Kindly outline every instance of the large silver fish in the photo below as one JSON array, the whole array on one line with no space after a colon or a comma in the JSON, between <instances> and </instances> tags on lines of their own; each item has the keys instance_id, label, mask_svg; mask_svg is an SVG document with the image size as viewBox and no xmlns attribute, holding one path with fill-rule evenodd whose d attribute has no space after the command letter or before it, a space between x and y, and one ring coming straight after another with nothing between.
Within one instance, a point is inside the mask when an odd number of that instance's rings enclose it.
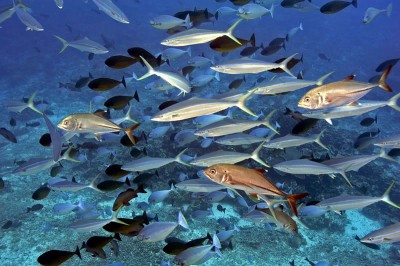
<instances>
[{"instance_id":1,"label":"large silver fish","mask_svg":"<svg viewBox=\"0 0 400 266\"><path fill-rule=\"evenodd\" d=\"M400 222L393 224L372 232L367 235L360 240L361 242L366 243L380 244L383 243L392 243L400 241Z\"/></svg>"},{"instance_id":2,"label":"large silver fish","mask_svg":"<svg viewBox=\"0 0 400 266\"><path fill-rule=\"evenodd\" d=\"M298 53L295 53L287 58L283 61L281 63L277 63L267 62L250 58L245 58L235 59L220 63L210 67L214 70L222 73L229 74L243 74L250 73L255 74L274 69L281 69L291 76L295 77L291 72L287 66L288 62L294 58Z\"/></svg>"},{"instance_id":3,"label":"large silver fish","mask_svg":"<svg viewBox=\"0 0 400 266\"><path fill-rule=\"evenodd\" d=\"M389 4L386 9L382 9L382 10L372 7L369 7L366 11L363 18L362 22L367 25L368 24L370 23L379 15L386 12L388 17L391 15L392 9L392 3L389 3Z\"/></svg>"},{"instance_id":4,"label":"large silver fish","mask_svg":"<svg viewBox=\"0 0 400 266\"><path fill-rule=\"evenodd\" d=\"M190 45L206 43L215 39L222 36L227 36L239 44L241 44L239 40L233 35L233 31L242 19L237 20L227 31L219 31L204 29L200 29L194 28L181 32L175 34L165 39L161 43L162 45L171 46L186 46Z\"/></svg>"},{"instance_id":5,"label":"large silver fish","mask_svg":"<svg viewBox=\"0 0 400 266\"><path fill-rule=\"evenodd\" d=\"M324 129L320 134L311 136L312 137L306 137L294 135L289 134L285 136L279 138L273 139L269 141L264 144L264 147L268 148L283 149L290 147L295 147L314 142L321 146L323 148L327 150L329 149L323 144L322 144L320 139L324 132Z\"/></svg>"},{"instance_id":6,"label":"large silver fish","mask_svg":"<svg viewBox=\"0 0 400 266\"><path fill-rule=\"evenodd\" d=\"M115 20L122 23L128 24L130 22L129 21L126 15L110 0L93 0L93 1L101 11L105 12L106 14Z\"/></svg>"},{"instance_id":7,"label":"large silver fish","mask_svg":"<svg viewBox=\"0 0 400 266\"><path fill-rule=\"evenodd\" d=\"M251 3L247 3L249 4L244 5L239 8L238 7L237 13L241 18L248 19L253 19L258 18L268 13L270 13L270 14L273 19L274 5L272 4L270 9L268 9L264 7L257 4Z\"/></svg>"},{"instance_id":8,"label":"large silver fish","mask_svg":"<svg viewBox=\"0 0 400 266\"><path fill-rule=\"evenodd\" d=\"M124 222L118 219L117 216L119 212L119 208L118 210L114 212L112 218L108 219L89 219L81 220L74 222L69 225L69 229L70 228L78 232L90 232L99 229L108 224L112 222L118 223L124 225L129 225Z\"/></svg>"},{"instance_id":9,"label":"large silver fish","mask_svg":"<svg viewBox=\"0 0 400 266\"><path fill-rule=\"evenodd\" d=\"M42 25L31 15L28 12L28 11L24 9L22 5L19 4L15 5L14 3L14 9L16 14L22 23L27 27L26 30L37 31L43 31L44 29Z\"/></svg>"},{"instance_id":10,"label":"large silver fish","mask_svg":"<svg viewBox=\"0 0 400 266\"><path fill-rule=\"evenodd\" d=\"M356 102L359 99L364 96L375 87L379 87L389 92L393 92L390 86L386 83L386 79L392 68L390 65L385 71L377 83L370 83L355 81L353 79L354 75L350 76L343 80L330 83L314 88L309 91L299 100L298 105L300 107L308 109L317 109L328 108L346 105Z\"/></svg>"},{"instance_id":11,"label":"large silver fish","mask_svg":"<svg viewBox=\"0 0 400 266\"><path fill-rule=\"evenodd\" d=\"M53 36L58 39L63 45L63 46L59 52L60 53L61 53L68 47L72 47L78 50L83 52L87 52L95 54L104 54L109 52L107 48L100 44L89 39L89 38L85 37L82 39L74 41L69 42L60 37L56 35Z\"/></svg>"}]
</instances>

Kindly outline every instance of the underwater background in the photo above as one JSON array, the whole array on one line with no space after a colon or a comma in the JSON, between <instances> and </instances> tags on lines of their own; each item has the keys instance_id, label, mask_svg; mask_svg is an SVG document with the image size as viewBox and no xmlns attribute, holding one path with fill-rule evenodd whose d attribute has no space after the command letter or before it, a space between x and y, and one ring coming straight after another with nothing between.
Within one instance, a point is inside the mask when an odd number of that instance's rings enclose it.
<instances>
[{"instance_id":1,"label":"underwater background","mask_svg":"<svg viewBox=\"0 0 400 266\"><path fill-rule=\"evenodd\" d=\"M92 1L65 1L62 9L57 8L53 1L27 0L23 3L32 9L32 14L43 26L45 31L27 31L15 15L1 24L0 35L0 100L3 110L0 114L1 127L9 129L17 138L17 144L0 138L1 177L6 184L0 192L0 226L11 220L13 225L0 229L0 264L5 266L18 265L37 265L37 257L47 250L55 249L72 251L93 235L111 235L102 229L80 233L69 228L69 224L80 219L75 212L59 216L53 212L53 205L62 202L76 203L80 200L96 209L100 219L111 217L110 208L121 189L110 193L101 193L88 189L75 192L52 191L45 199L38 201L32 200L32 192L51 179L50 168L28 176L13 173L18 161L25 161L31 158L51 156L51 149L39 144L39 138L48 131L42 116L28 109L20 113L8 112L5 107L9 101L20 101L38 91L35 100L47 110L49 119L56 125L67 115L83 112L104 108L103 102L112 96L139 94L140 102L132 101L132 118L142 123L137 132L148 134L153 129L165 124L144 120L144 116L158 113L158 106L165 101L179 98L176 91L168 94L163 91L143 89L147 84L158 79L154 76L143 80L127 79L127 90L121 86L105 92L94 91L85 86L78 92L59 86L60 83L74 82L90 72L94 77L131 78L133 72L140 76L147 71L139 63L122 70L108 68L103 62L112 55L127 55L127 48L141 47L156 55L167 47L159 44L168 34L151 26L148 22L156 16L166 14L172 15L180 11L206 8L213 15L222 5L238 9L228 0L222 3L210 0L162 0L113 1L129 18L130 24L118 23L99 10ZM187 241L220 231L231 229L236 225L240 231L234 232L229 246L221 250L222 257L214 256L203 265L289 265L293 259L295 265L310 265L304 258L314 262L325 261L332 265L400 265L400 246L396 244L382 244L378 250L368 248L354 238L399 221L400 210L382 202L361 209L347 211L341 215L331 212L317 218L303 218L297 236L271 225L246 220L241 217L248 210L228 195L221 202L211 202L205 198L194 198L190 192L174 189L162 203L150 204L146 213L157 214L160 221L175 221L179 210L186 216L190 229L177 228L171 235ZM384 60L400 57L400 28L399 3L393 0L393 13L389 18L383 13L367 26L361 22L368 6L384 9L391 1L358 0L358 8L350 6L337 13L329 15L316 12L304 12L280 6L280 1L276 1L273 19L268 13L260 18L242 21L234 31L234 35L248 40L254 32L257 45L268 42L277 37L285 37L288 31L302 23L304 30L297 32L286 44L286 49L265 58L257 52L255 58L270 62L297 52L303 55L303 62L291 69L296 75L301 69L306 79L315 80L334 70L327 82L339 80L356 73L356 80L367 81L376 74L375 69ZM275 182L284 183L284 189L310 193L307 201L325 199L343 194L381 196L393 180L397 181L390 194L392 202L400 203L399 164L379 158L359 170L347 174L353 185L351 190L340 176L333 179L326 175L296 177L270 169L266 175ZM352 148L357 136L366 131L380 131L378 138L399 134L400 118L398 111L386 106L362 116L336 119L332 126L321 120L307 135L318 133L326 129L321 141L328 147L330 156L378 153L379 149L373 145L361 150ZM96 142L96 148L79 148L80 163L64 161L57 177L75 178L81 183L88 184L101 172L106 180L104 172L108 165L133 161L130 148L122 146L118 140L97 142L93 139L75 138L72 143ZM82 261L73 256L65 265L161 265L174 257L161 251L165 242L144 243L133 237L122 236L117 257L107 245L105 259L93 257L82 250ZM186 147L188 156L197 156L220 149L251 153L258 144L247 146L224 146L214 143L205 149L201 147L202 137L180 147L171 135L183 129L196 129L191 120L177 122L165 135L139 142L136 146L140 151L145 147L148 155L155 157L174 157ZM132 211L138 216L144 210L137 206L137 202L146 202L150 192L169 189L171 179L178 183L181 172L192 178L203 168L172 163L157 169L158 176L153 176L145 186L148 193L142 194L121 210L118 217L132 217ZM253 112L267 114L274 109L278 110L273 121L279 122L281 136L289 134L296 121L284 114L286 107L297 111L297 103L304 91L268 97L254 96L247 104ZM328 153L313 143L286 151L262 149L260 157L270 165L311 154L319 158ZM112 43L107 54L96 55L89 61L88 54L69 47L60 55L61 43L52 35L59 35L67 41L87 37L104 45L105 39ZM370 100L387 100L400 90L400 68L396 64L387 80L394 92L390 94L377 87L364 98ZM214 81L188 95L214 95L227 91L231 81L244 75L228 75L220 73L221 81ZM240 49L231 52L225 57L209 48L208 44L192 45L192 56L203 54L219 62L240 57ZM234 14L213 18L197 27L225 31L238 17ZM259 77L272 78L274 73L265 72L258 74L248 74L240 90L250 90ZM177 71L186 65L189 56L185 55L160 68ZM360 125L361 119L376 116L379 122L367 128ZM261 168L255 161L247 160L239 164L254 168ZM40 210L27 212L27 208L39 203L45 206ZM122 111L111 111L112 118L124 116ZM242 111L234 111L234 117L246 118ZM192 215L195 210L210 210L206 214ZM11 1L1 0L0 6L11 6ZM313 0L314 4L320 6L329 1ZM210 70L207 66L195 71L205 73ZM93 101L95 96L104 96L104 101ZM221 218L225 219L228 229L217 220ZM11 117L17 121L15 127L9 124ZM223 212L217 209L219 204L227 209ZM34 122L39 122L40 126L26 126Z\"/></svg>"}]
</instances>

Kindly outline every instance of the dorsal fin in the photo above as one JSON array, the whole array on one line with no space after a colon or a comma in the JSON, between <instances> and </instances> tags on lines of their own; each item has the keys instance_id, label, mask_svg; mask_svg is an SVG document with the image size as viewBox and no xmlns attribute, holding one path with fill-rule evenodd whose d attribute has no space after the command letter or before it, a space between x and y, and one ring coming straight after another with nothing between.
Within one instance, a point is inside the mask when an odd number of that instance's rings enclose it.
<instances>
[{"instance_id":1,"label":"dorsal fin","mask_svg":"<svg viewBox=\"0 0 400 266\"><path fill-rule=\"evenodd\" d=\"M352 74L348 76L344 79L341 81L352 81L355 77L357 75L354 74Z\"/></svg>"}]
</instances>

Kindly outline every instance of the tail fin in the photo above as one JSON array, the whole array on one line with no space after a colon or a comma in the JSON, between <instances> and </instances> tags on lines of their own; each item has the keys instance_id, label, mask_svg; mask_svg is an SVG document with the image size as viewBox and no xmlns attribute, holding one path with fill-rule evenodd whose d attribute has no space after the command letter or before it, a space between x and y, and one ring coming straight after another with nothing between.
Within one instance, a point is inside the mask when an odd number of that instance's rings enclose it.
<instances>
[{"instance_id":1,"label":"tail fin","mask_svg":"<svg viewBox=\"0 0 400 266\"><path fill-rule=\"evenodd\" d=\"M30 98L29 97L28 104L28 108L29 108L34 111L40 114L44 114L41 111L34 106L34 99L35 97L37 92L34 92Z\"/></svg>"},{"instance_id":2,"label":"tail fin","mask_svg":"<svg viewBox=\"0 0 400 266\"><path fill-rule=\"evenodd\" d=\"M185 217L184 216L181 211L179 211L178 218L178 224L185 228L185 229L189 229L189 226L187 222Z\"/></svg>"},{"instance_id":3,"label":"tail fin","mask_svg":"<svg viewBox=\"0 0 400 266\"><path fill-rule=\"evenodd\" d=\"M249 38L249 42L253 48L254 46L255 48L256 42L255 36L254 32L251 36L250 40Z\"/></svg>"},{"instance_id":4,"label":"tail fin","mask_svg":"<svg viewBox=\"0 0 400 266\"><path fill-rule=\"evenodd\" d=\"M52 35L59 40L61 42L63 46L59 52L59 54L63 52L69 45L67 41L60 37L56 35Z\"/></svg>"},{"instance_id":5,"label":"tail fin","mask_svg":"<svg viewBox=\"0 0 400 266\"><path fill-rule=\"evenodd\" d=\"M122 206L118 208L113 214L111 220L113 222L125 225L129 225L128 224L120 220L119 220L117 216L118 216L120 209L121 211Z\"/></svg>"},{"instance_id":6,"label":"tail fin","mask_svg":"<svg viewBox=\"0 0 400 266\"><path fill-rule=\"evenodd\" d=\"M186 152L188 148L185 149L181 152L175 157L175 161L181 164L188 166L193 166L189 164L188 164L182 160L181 156Z\"/></svg>"},{"instance_id":7,"label":"tail fin","mask_svg":"<svg viewBox=\"0 0 400 266\"><path fill-rule=\"evenodd\" d=\"M299 29L303 31L303 27L302 23L300 23L299 28Z\"/></svg>"},{"instance_id":8,"label":"tail fin","mask_svg":"<svg viewBox=\"0 0 400 266\"><path fill-rule=\"evenodd\" d=\"M393 206L393 207L400 208L400 206L396 204L390 200L389 195L390 192L395 183L395 181L393 181L389 187L385 192L382 197L381 200Z\"/></svg>"},{"instance_id":9,"label":"tail fin","mask_svg":"<svg viewBox=\"0 0 400 266\"><path fill-rule=\"evenodd\" d=\"M384 159L392 161L397 163L397 160L393 157L388 155L385 150L384 148L381 148L379 155L379 157Z\"/></svg>"},{"instance_id":10,"label":"tail fin","mask_svg":"<svg viewBox=\"0 0 400 266\"><path fill-rule=\"evenodd\" d=\"M190 28L194 25L190 22L190 20L191 22L190 17L188 13L185 19L185 22L181 25L187 28Z\"/></svg>"},{"instance_id":11,"label":"tail fin","mask_svg":"<svg viewBox=\"0 0 400 266\"><path fill-rule=\"evenodd\" d=\"M233 35L233 31L236 27L242 20L243 19L239 19L227 30L228 31L224 34L233 40L240 45L242 45L238 39L234 36Z\"/></svg>"},{"instance_id":12,"label":"tail fin","mask_svg":"<svg viewBox=\"0 0 400 266\"><path fill-rule=\"evenodd\" d=\"M82 259L80 251L79 246L77 246L75 252L74 252L82 261Z\"/></svg>"},{"instance_id":13,"label":"tail fin","mask_svg":"<svg viewBox=\"0 0 400 266\"><path fill-rule=\"evenodd\" d=\"M270 9L269 10L270 15L271 13L271 18L273 18L274 12L274 4L272 4Z\"/></svg>"},{"instance_id":14,"label":"tail fin","mask_svg":"<svg viewBox=\"0 0 400 266\"><path fill-rule=\"evenodd\" d=\"M295 77L288 68L287 66L288 62L294 58L298 53L296 53L292 55L287 58L279 64L279 68L286 72L288 74L293 77Z\"/></svg>"},{"instance_id":15,"label":"tail fin","mask_svg":"<svg viewBox=\"0 0 400 266\"><path fill-rule=\"evenodd\" d=\"M400 111L400 107L397 103L397 101L398 101L400 97L400 93L397 94L388 100L387 105L398 111Z\"/></svg>"},{"instance_id":16,"label":"tail fin","mask_svg":"<svg viewBox=\"0 0 400 266\"><path fill-rule=\"evenodd\" d=\"M265 141L263 141L251 154L251 158L259 163L264 166L269 168L270 166L263 161L259 156L259 153L265 143Z\"/></svg>"},{"instance_id":17,"label":"tail fin","mask_svg":"<svg viewBox=\"0 0 400 266\"><path fill-rule=\"evenodd\" d=\"M132 143L132 144L136 144L136 142L133 136L132 135L132 131L141 125L142 124L138 123L133 125L128 128L124 129L123 130Z\"/></svg>"},{"instance_id":18,"label":"tail fin","mask_svg":"<svg viewBox=\"0 0 400 266\"><path fill-rule=\"evenodd\" d=\"M252 116L258 116L248 108L245 104L246 100L254 93L256 89L252 89L254 90L249 91L239 99L236 105L239 108L243 111Z\"/></svg>"},{"instance_id":19,"label":"tail fin","mask_svg":"<svg viewBox=\"0 0 400 266\"><path fill-rule=\"evenodd\" d=\"M123 75L121 82L126 89L126 82L124 77Z\"/></svg>"},{"instance_id":20,"label":"tail fin","mask_svg":"<svg viewBox=\"0 0 400 266\"><path fill-rule=\"evenodd\" d=\"M339 172L342 177L344 178L351 188L353 188L353 187L346 174L345 171L340 171L342 172Z\"/></svg>"},{"instance_id":21,"label":"tail fin","mask_svg":"<svg viewBox=\"0 0 400 266\"><path fill-rule=\"evenodd\" d=\"M324 80L330 76L330 75L334 73L333 71L321 77L317 80L316 85L320 86L323 85Z\"/></svg>"},{"instance_id":22,"label":"tail fin","mask_svg":"<svg viewBox=\"0 0 400 266\"><path fill-rule=\"evenodd\" d=\"M358 6L357 0L352 0L352 4L356 9Z\"/></svg>"},{"instance_id":23,"label":"tail fin","mask_svg":"<svg viewBox=\"0 0 400 266\"><path fill-rule=\"evenodd\" d=\"M323 148L327 150L329 150L321 141L320 139L323 134L325 131L325 129L323 130L318 134L314 140L314 142L315 142L321 146Z\"/></svg>"},{"instance_id":24,"label":"tail fin","mask_svg":"<svg viewBox=\"0 0 400 266\"><path fill-rule=\"evenodd\" d=\"M191 47L192 46L189 46L186 51L190 58L192 56Z\"/></svg>"},{"instance_id":25,"label":"tail fin","mask_svg":"<svg viewBox=\"0 0 400 266\"><path fill-rule=\"evenodd\" d=\"M299 194L286 194L285 197L286 197L291 208L293 212L297 217L298 215L297 209L296 206L296 201L303 198L308 196L310 194L308 193L301 193Z\"/></svg>"},{"instance_id":26,"label":"tail fin","mask_svg":"<svg viewBox=\"0 0 400 266\"><path fill-rule=\"evenodd\" d=\"M262 124L266 126L271 130L277 134L279 134L279 132L270 124L270 120L273 115L277 112L276 108L275 110L271 111L267 116L262 122Z\"/></svg>"},{"instance_id":27,"label":"tail fin","mask_svg":"<svg viewBox=\"0 0 400 266\"><path fill-rule=\"evenodd\" d=\"M394 65L390 65L385 71L382 75L378 82L378 86L383 89L389 92L393 92L393 91L390 87L386 82L386 79L390 72L393 66Z\"/></svg>"},{"instance_id":28,"label":"tail fin","mask_svg":"<svg viewBox=\"0 0 400 266\"><path fill-rule=\"evenodd\" d=\"M392 3L390 3L387 8L386 11L387 11L387 15L388 17L391 16L392 10Z\"/></svg>"},{"instance_id":29,"label":"tail fin","mask_svg":"<svg viewBox=\"0 0 400 266\"><path fill-rule=\"evenodd\" d=\"M141 55L140 58L145 65L148 69L148 72L139 78L135 79L137 80L141 80L151 76L154 74L154 70L152 66L148 63L146 59L144 59Z\"/></svg>"}]
</instances>

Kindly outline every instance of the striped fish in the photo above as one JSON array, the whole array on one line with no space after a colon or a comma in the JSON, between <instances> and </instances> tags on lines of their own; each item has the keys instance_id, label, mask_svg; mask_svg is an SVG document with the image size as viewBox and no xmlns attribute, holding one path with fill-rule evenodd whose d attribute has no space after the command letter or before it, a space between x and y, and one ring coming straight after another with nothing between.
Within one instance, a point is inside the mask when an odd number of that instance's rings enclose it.
<instances>
[{"instance_id":1,"label":"striped fish","mask_svg":"<svg viewBox=\"0 0 400 266\"><path fill-rule=\"evenodd\" d=\"M367 235L360 240L361 242L366 243L372 243L376 244L387 243L392 243L400 241L400 223L397 223L390 225L378 230L372 232Z\"/></svg>"}]
</instances>

